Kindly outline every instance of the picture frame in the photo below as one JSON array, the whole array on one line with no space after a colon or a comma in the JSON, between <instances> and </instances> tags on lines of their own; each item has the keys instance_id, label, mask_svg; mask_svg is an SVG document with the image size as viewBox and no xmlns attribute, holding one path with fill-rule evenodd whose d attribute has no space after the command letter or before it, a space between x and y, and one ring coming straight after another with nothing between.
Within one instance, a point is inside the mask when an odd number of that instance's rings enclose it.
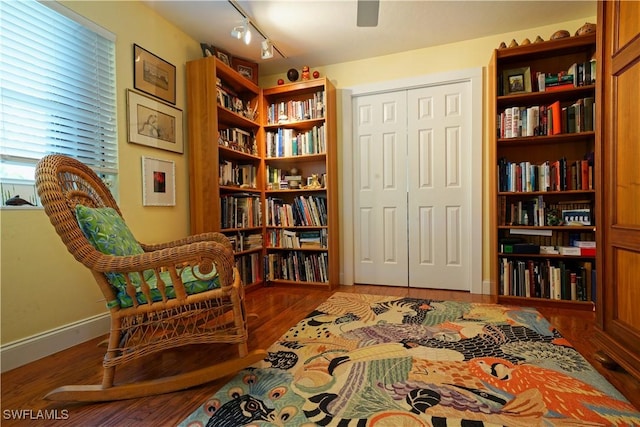
<instances>
[{"instance_id":1,"label":"picture frame","mask_svg":"<svg viewBox=\"0 0 640 427\"><path fill-rule=\"evenodd\" d=\"M215 47L214 46L215 56L219 59L225 64L230 67L232 66L231 62L232 60L232 56L227 52L219 48Z\"/></svg>"},{"instance_id":2,"label":"picture frame","mask_svg":"<svg viewBox=\"0 0 640 427\"><path fill-rule=\"evenodd\" d=\"M252 82L257 85L258 83L258 64L241 58L233 57L232 60L232 68L238 72L238 73Z\"/></svg>"},{"instance_id":3,"label":"picture frame","mask_svg":"<svg viewBox=\"0 0 640 427\"><path fill-rule=\"evenodd\" d=\"M158 101L128 88L127 93L127 116L128 142L138 144L183 154L184 149L183 130L183 115L182 110Z\"/></svg>"},{"instance_id":4,"label":"picture frame","mask_svg":"<svg viewBox=\"0 0 640 427\"><path fill-rule=\"evenodd\" d=\"M172 64L164 60L136 44L133 45L134 65L134 88L140 91L158 98L174 105L176 104L176 67Z\"/></svg>"},{"instance_id":5,"label":"picture frame","mask_svg":"<svg viewBox=\"0 0 640 427\"><path fill-rule=\"evenodd\" d=\"M203 57L210 57L215 55L215 47L212 45L205 43L200 43L201 49L202 49Z\"/></svg>"},{"instance_id":6,"label":"picture frame","mask_svg":"<svg viewBox=\"0 0 640 427\"><path fill-rule=\"evenodd\" d=\"M142 156L142 179L143 201L143 206L175 206L175 162L172 161Z\"/></svg>"},{"instance_id":7,"label":"picture frame","mask_svg":"<svg viewBox=\"0 0 640 427\"><path fill-rule=\"evenodd\" d=\"M529 67L522 67L520 68L503 70L503 95L509 95L519 93L528 93L532 92L531 72Z\"/></svg>"}]
</instances>

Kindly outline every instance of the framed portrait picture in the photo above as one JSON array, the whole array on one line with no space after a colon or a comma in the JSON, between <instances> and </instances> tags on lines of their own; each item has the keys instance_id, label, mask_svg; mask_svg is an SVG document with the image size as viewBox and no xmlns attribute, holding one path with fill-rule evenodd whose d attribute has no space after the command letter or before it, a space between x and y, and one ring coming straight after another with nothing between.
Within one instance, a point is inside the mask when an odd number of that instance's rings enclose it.
<instances>
[{"instance_id":1,"label":"framed portrait picture","mask_svg":"<svg viewBox=\"0 0 640 427\"><path fill-rule=\"evenodd\" d=\"M257 85L258 83L258 64L239 58L233 57L232 62L232 68L244 77L251 81Z\"/></svg>"},{"instance_id":2,"label":"framed portrait picture","mask_svg":"<svg viewBox=\"0 0 640 427\"><path fill-rule=\"evenodd\" d=\"M168 62L151 53L134 43L134 88L175 105L176 101L176 67Z\"/></svg>"},{"instance_id":3,"label":"framed portrait picture","mask_svg":"<svg viewBox=\"0 0 640 427\"><path fill-rule=\"evenodd\" d=\"M143 202L143 206L175 206L175 163L171 161L146 157L142 156L142 163Z\"/></svg>"},{"instance_id":4,"label":"framed portrait picture","mask_svg":"<svg viewBox=\"0 0 640 427\"><path fill-rule=\"evenodd\" d=\"M129 89L127 89L127 109L128 141L134 143L180 153L184 152L183 127L183 115L182 110L158 101Z\"/></svg>"},{"instance_id":5,"label":"framed portrait picture","mask_svg":"<svg viewBox=\"0 0 640 427\"><path fill-rule=\"evenodd\" d=\"M528 93L532 91L532 87L530 67L524 67L522 68L503 70L503 94L507 95L519 93Z\"/></svg>"},{"instance_id":6,"label":"framed portrait picture","mask_svg":"<svg viewBox=\"0 0 640 427\"><path fill-rule=\"evenodd\" d=\"M214 46L211 45L206 43L200 43L201 49L202 49L203 57L210 57L215 55L215 50Z\"/></svg>"},{"instance_id":7,"label":"framed portrait picture","mask_svg":"<svg viewBox=\"0 0 640 427\"><path fill-rule=\"evenodd\" d=\"M231 67L231 55L227 52L216 47L214 47L215 52L215 56L228 66Z\"/></svg>"}]
</instances>

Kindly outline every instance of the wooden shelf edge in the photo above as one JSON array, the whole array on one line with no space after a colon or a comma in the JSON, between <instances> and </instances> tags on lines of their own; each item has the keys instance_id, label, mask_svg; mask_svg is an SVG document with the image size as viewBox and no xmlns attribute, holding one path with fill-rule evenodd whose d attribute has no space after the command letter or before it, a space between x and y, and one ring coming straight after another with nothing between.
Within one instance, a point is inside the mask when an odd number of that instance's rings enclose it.
<instances>
[{"instance_id":1,"label":"wooden shelf edge","mask_svg":"<svg viewBox=\"0 0 640 427\"><path fill-rule=\"evenodd\" d=\"M543 298L498 295L498 304L510 304L522 306L543 307L567 308L588 311L595 311L595 303L590 301L559 300Z\"/></svg>"}]
</instances>

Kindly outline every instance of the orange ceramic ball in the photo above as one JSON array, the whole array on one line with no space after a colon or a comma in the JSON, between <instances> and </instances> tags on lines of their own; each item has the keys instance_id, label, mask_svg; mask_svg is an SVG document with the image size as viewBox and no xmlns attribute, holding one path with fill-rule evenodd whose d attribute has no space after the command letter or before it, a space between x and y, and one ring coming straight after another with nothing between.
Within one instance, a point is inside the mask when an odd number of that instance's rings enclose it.
<instances>
[{"instance_id":1,"label":"orange ceramic ball","mask_svg":"<svg viewBox=\"0 0 640 427\"><path fill-rule=\"evenodd\" d=\"M278 79L277 83L278 85L282 85L284 84L284 80L282 79Z\"/></svg>"},{"instance_id":2,"label":"orange ceramic ball","mask_svg":"<svg viewBox=\"0 0 640 427\"><path fill-rule=\"evenodd\" d=\"M313 71L313 76L314 78L318 78L320 75L320 73L316 70L317 71Z\"/></svg>"}]
</instances>

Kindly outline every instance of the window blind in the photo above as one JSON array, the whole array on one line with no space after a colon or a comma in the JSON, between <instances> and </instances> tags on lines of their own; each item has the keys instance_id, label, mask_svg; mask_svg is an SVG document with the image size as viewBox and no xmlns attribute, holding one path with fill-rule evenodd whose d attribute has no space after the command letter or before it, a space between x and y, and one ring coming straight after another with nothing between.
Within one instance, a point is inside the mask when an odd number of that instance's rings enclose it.
<instances>
[{"instance_id":1,"label":"window blind","mask_svg":"<svg viewBox=\"0 0 640 427\"><path fill-rule=\"evenodd\" d=\"M47 153L65 154L76 158L99 172L113 174L117 172L117 142L114 37L105 37L105 30L95 31L36 1L0 1L0 152L3 162L32 166Z\"/></svg>"}]
</instances>

